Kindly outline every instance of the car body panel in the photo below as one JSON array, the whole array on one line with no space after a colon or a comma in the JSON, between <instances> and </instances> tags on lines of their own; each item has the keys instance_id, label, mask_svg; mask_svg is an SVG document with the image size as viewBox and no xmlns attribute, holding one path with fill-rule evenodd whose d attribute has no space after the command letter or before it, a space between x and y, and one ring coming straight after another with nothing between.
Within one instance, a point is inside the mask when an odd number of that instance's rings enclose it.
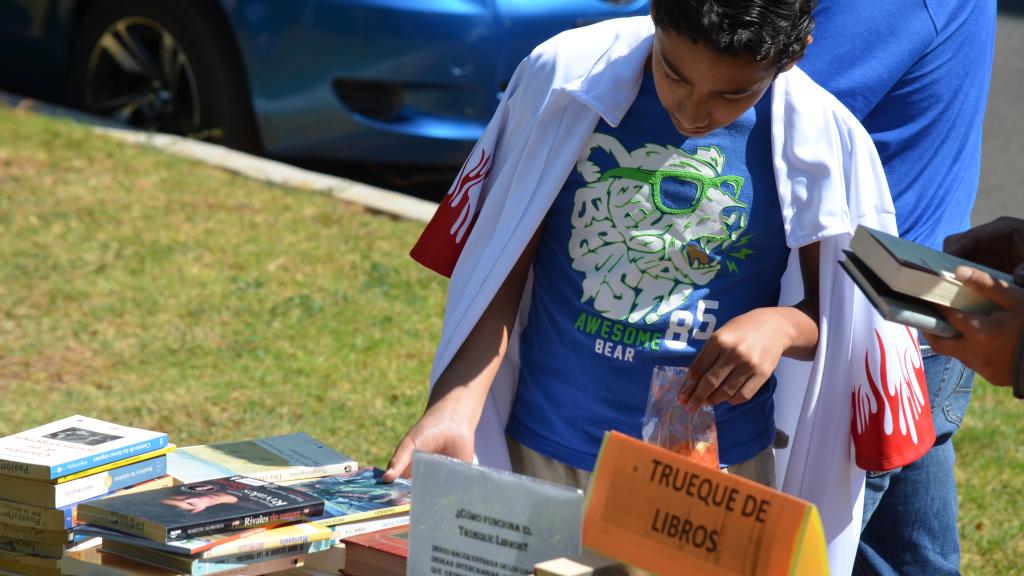
<instances>
[{"instance_id":1,"label":"car body panel","mask_svg":"<svg viewBox=\"0 0 1024 576\"><path fill-rule=\"evenodd\" d=\"M371 161L442 165L459 164L485 126L517 64L536 45L559 31L613 17L646 13L648 0L341 0L218 0L245 69L255 118L266 154L286 159ZM67 69L78 10L86 0L10 0L0 4L0 29L13 31L0 37L0 48L33 57L20 60L52 77Z\"/></svg>"}]
</instances>

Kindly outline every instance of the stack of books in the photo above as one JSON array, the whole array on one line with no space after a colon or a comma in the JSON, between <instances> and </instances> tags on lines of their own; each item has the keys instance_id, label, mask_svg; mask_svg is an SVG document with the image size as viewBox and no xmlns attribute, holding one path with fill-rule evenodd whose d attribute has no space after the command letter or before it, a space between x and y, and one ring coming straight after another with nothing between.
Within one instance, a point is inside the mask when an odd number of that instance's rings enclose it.
<instances>
[{"instance_id":1,"label":"stack of books","mask_svg":"<svg viewBox=\"0 0 1024 576\"><path fill-rule=\"evenodd\" d=\"M390 484L380 482L381 470L356 468L356 462L302 433L261 439L181 448L169 458L168 467L176 486L159 491L83 504L79 508L78 538L102 538L100 547L67 555L64 565L66 575L146 574L157 576L215 574L219 576L300 573L306 576L339 575L345 564L345 538L408 525L412 484L403 480Z\"/></svg>"},{"instance_id":2,"label":"stack of books","mask_svg":"<svg viewBox=\"0 0 1024 576\"><path fill-rule=\"evenodd\" d=\"M162 569L165 573L198 576L209 574L224 576L239 574L255 576L283 571L301 564L307 555L328 549L334 543L332 530L306 521L323 515L325 507L323 499L298 489L242 476L235 476L179 485L143 493L123 495L81 504L78 509L78 518L83 523L74 530L78 535L102 538L101 554L76 556L64 566L66 573L81 576L108 573L99 568L113 564L112 555Z\"/></svg>"},{"instance_id":3,"label":"stack of books","mask_svg":"<svg viewBox=\"0 0 1024 576\"><path fill-rule=\"evenodd\" d=\"M80 505L78 513L82 524L75 529L76 535L103 539L99 551L77 552L64 561L65 574L85 576L131 571L132 561L165 571L153 574L200 576L210 574L221 576L271 574L303 566L306 574L339 574L346 564L345 539L407 525L412 484L402 480L387 485L380 482L381 470L369 469L282 485L239 476L180 485L146 493L114 497Z\"/></svg>"},{"instance_id":4,"label":"stack of books","mask_svg":"<svg viewBox=\"0 0 1024 576\"><path fill-rule=\"evenodd\" d=\"M76 508L80 503L124 492L149 490L171 485L171 478L166 474L167 456L174 448L164 433L122 426L83 416L74 416L0 439L0 571L33 576L60 575L62 560L69 549L89 545L77 540L70 531L76 522Z\"/></svg>"}]
</instances>

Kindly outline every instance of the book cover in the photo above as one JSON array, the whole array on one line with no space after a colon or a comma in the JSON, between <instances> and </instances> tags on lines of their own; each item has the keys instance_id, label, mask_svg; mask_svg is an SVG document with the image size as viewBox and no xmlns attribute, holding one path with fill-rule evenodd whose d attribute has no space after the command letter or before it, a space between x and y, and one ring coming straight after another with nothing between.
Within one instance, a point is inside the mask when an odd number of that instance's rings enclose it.
<instances>
[{"instance_id":1,"label":"book cover","mask_svg":"<svg viewBox=\"0 0 1024 576\"><path fill-rule=\"evenodd\" d=\"M100 466L139 454L161 449L167 445L167 434L123 426L83 416L76 415L0 439L0 474L46 480L50 480Z\"/></svg>"},{"instance_id":2,"label":"book cover","mask_svg":"<svg viewBox=\"0 0 1024 576\"><path fill-rule=\"evenodd\" d=\"M52 484L48 482L16 477L0 476L0 493L11 500L45 508L58 508L70 505L163 476L166 472L166 455L154 458L84 477L60 484Z\"/></svg>"},{"instance_id":3,"label":"book cover","mask_svg":"<svg viewBox=\"0 0 1024 576\"><path fill-rule=\"evenodd\" d=\"M292 488L303 491L323 500L325 504L325 510L322 516L311 519L315 523L326 526L330 526L379 517L400 514L410 510L412 486L407 479L399 479L390 484L380 481L383 471L372 468L366 468L351 474L329 476L289 485Z\"/></svg>"},{"instance_id":4,"label":"book cover","mask_svg":"<svg viewBox=\"0 0 1024 576\"><path fill-rule=\"evenodd\" d=\"M408 568L409 546L409 530L407 526L395 529L356 536L345 540L345 560L344 573L348 576L404 576ZM411 571L412 575L419 572Z\"/></svg>"},{"instance_id":5,"label":"book cover","mask_svg":"<svg viewBox=\"0 0 1024 576\"><path fill-rule=\"evenodd\" d=\"M854 283L878 312L880 316L886 320L910 326L931 334L947 337L955 336L959 333L946 321L933 304L920 299L893 291L851 252L845 251L847 259L840 261L840 265Z\"/></svg>"},{"instance_id":6,"label":"book cover","mask_svg":"<svg viewBox=\"0 0 1024 576\"><path fill-rule=\"evenodd\" d=\"M993 302L971 290L955 279L955 269L962 264L987 272L995 278L1004 280L1012 284L1012 277L1004 273L868 227L858 226L850 244L850 250L891 289L897 292L911 295L932 303L970 312L987 313L997 308Z\"/></svg>"},{"instance_id":7,"label":"book cover","mask_svg":"<svg viewBox=\"0 0 1024 576\"><path fill-rule=\"evenodd\" d=\"M304 433L297 433L258 439L181 448L169 457L169 473L183 484L230 476L245 476L275 483L294 481L356 471L356 462L349 457L328 447Z\"/></svg>"},{"instance_id":8,"label":"book cover","mask_svg":"<svg viewBox=\"0 0 1024 576\"><path fill-rule=\"evenodd\" d=\"M302 491L249 478L238 476L182 485L135 494L128 494L78 504L78 517L79 521L163 542L167 542L211 534L318 516L323 513L324 504L322 500Z\"/></svg>"},{"instance_id":9,"label":"book cover","mask_svg":"<svg viewBox=\"0 0 1024 576\"><path fill-rule=\"evenodd\" d=\"M413 499L415 503L410 515L409 574L430 574L445 570L455 563L467 565L466 571L492 571L496 568L505 573L529 574L535 564L553 558L578 555L581 551L583 503L583 491L520 475L467 464L448 457L416 452L413 459Z\"/></svg>"},{"instance_id":10,"label":"book cover","mask_svg":"<svg viewBox=\"0 0 1024 576\"><path fill-rule=\"evenodd\" d=\"M328 541L321 541L304 544L296 544L273 549L257 550L228 556L206 559L183 556L115 541L104 541L101 550L192 576L204 576L210 574L219 574L225 571L242 570L251 565L281 558L302 558L306 555L323 551L334 544Z\"/></svg>"},{"instance_id":11,"label":"book cover","mask_svg":"<svg viewBox=\"0 0 1024 576\"><path fill-rule=\"evenodd\" d=\"M56 530L65 531L71 529L77 522L76 516L77 504L70 505L57 508L47 508L4 500L0 500L0 521L10 524L42 530ZM103 498L161 488L169 487L173 484L171 476L164 476L97 497Z\"/></svg>"}]
</instances>

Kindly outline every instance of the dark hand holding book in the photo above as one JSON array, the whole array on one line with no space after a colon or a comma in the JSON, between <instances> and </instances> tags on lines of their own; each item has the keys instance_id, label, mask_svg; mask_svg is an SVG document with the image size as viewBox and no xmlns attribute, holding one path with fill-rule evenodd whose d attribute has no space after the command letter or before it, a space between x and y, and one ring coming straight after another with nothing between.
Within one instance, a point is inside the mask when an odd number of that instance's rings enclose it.
<instances>
[{"instance_id":1,"label":"dark hand holding book","mask_svg":"<svg viewBox=\"0 0 1024 576\"><path fill-rule=\"evenodd\" d=\"M965 286L954 278L957 266L967 266L987 272L995 278L1012 283L1012 278L1008 274L866 227L858 226L841 266L882 316L887 320L915 327L924 332L946 337L957 336L956 330L947 322L939 311L939 306L975 313L990 313L998 308L996 304Z\"/></svg>"}]
</instances>

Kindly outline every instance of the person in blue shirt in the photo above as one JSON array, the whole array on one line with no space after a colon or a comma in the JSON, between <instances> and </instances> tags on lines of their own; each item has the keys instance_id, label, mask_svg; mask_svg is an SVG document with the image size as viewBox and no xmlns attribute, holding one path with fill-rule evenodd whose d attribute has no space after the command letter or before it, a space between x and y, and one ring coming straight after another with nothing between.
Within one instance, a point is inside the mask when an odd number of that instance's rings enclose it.
<instances>
[{"instance_id":1,"label":"person in blue shirt","mask_svg":"<svg viewBox=\"0 0 1024 576\"><path fill-rule=\"evenodd\" d=\"M891 0L879 3L849 0L821 0L815 11L816 34L799 66L854 113L874 139L891 189L901 236L940 250L945 237L968 228L980 172L982 126L992 65L995 38L996 0ZM953 473L954 451L951 439L963 419L972 389L973 373L957 360L937 354L922 340L922 351L937 439L927 455L903 469L882 473L869 473L865 497L864 528L856 568L860 574L958 574L960 557L957 523L957 490Z\"/></svg>"},{"instance_id":2,"label":"person in blue shirt","mask_svg":"<svg viewBox=\"0 0 1024 576\"><path fill-rule=\"evenodd\" d=\"M406 471L413 448L471 459L474 429L495 367L504 351L502 342L475 334L498 334L516 315L527 273L533 271L532 300L521 344L519 384L506 432L514 471L585 486L586 473L593 468L604 432L613 428L639 437L652 371L655 365L693 365L694 385L688 403L714 405L719 433L719 457L723 467L766 484L774 484L774 369L782 356L811 360L817 347L817 244L799 249L806 299L794 306L778 306L781 278L790 260L772 162L770 94L776 76L796 64L811 38L813 0L766 2L757 0L653 1L654 43L636 99L617 127L600 120L529 245L469 337L434 388L427 410L396 450L385 479Z\"/></svg>"}]
</instances>

